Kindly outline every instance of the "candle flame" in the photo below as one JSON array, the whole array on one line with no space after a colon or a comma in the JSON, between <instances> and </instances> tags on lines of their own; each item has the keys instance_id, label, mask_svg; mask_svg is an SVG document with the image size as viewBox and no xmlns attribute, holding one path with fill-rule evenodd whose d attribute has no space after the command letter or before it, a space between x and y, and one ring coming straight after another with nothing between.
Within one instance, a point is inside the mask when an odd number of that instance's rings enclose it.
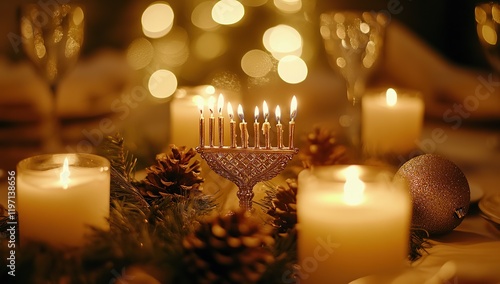
<instances>
[{"instance_id":1,"label":"candle flame","mask_svg":"<svg viewBox=\"0 0 500 284\"><path fill-rule=\"evenodd\" d=\"M259 109L257 105L255 108L254 115L255 121L256 123L259 117Z\"/></svg>"},{"instance_id":2,"label":"candle flame","mask_svg":"<svg viewBox=\"0 0 500 284\"><path fill-rule=\"evenodd\" d=\"M294 120L297 114L297 100L295 96L293 96L291 103L290 115L291 121L295 121Z\"/></svg>"},{"instance_id":3,"label":"candle flame","mask_svg":"<svg viewBox=\"0 0 500 284\"><path fill-rule=\"evenodd\" d=\"M203 117L204 101L200 96L196 102L198 107L198 109L200 113L201 117Z\"/></svg>"},{"instance_id":4,"label":"candle flame","mask_svg":"<svg viewBox=\"0 0 500 284\"><path fill-rule=\"evenodd\" d=\"M276 108L275 112L277 123L280 124L281 112L279 105Z\"/></svg>"},{"instance_id":5,"label":"candle flame","mask_svg":"<svg viewBox=\"0 0 500 284\"><path fill-rule=\"evenodd\" d=\"M211 116L213 116L214 112L215 102L215 98L212 96L210 96L208 100L208 105Z\"/></svg>"},{"instance_id":6,"label":"candle flame","mask_svg":"<svg viewBox=\"0 0 500 284\"><path fill-rule=\"evenodd\" d=\"M219 94L218 100L217 104L218 102L218 113L220 117L222 114L222 110L224 103L224 98L222 94Z\"/></svg>"},{"instance_id":7,"label":"candle flame","mask_svg":"<svg viewBox=\"0 0 500 284\"><path fill-rule=\"evenodd\" d=\"M357 205L362 203L364 198L364 194L365 184L361 181L359 177L359 173L356 168L348 167L346 171L346 181L344 185L344 192L343 199L346 204L351 205Z\"/></svg>"},{"instance_id":8,"label":"candle flame","mask_svg":"<svg viewBox=\"0 0 500 284\"><path fill-rule=\"evenodd\" d=\"M265 122L269 121L268 120L269 112L268 106L265 100L264 99L263 106L263 116L264 114Z\"/></svg>"},{"instance_id":9,"label":"candle flame","mask_svg":"<svg viewBox=\"0 0 500 284\"><path fill-rule=\"evenodd\" d=\"M388 88L386 92L386 102L388 106L395 106L397 102L397 92L392 88Z\"/></svg>"},{"instance_id":10,"label":"candle flame","mask_svg":"<svg viewBox=\"0 0 500 284\"><path fill-rule=\"evenodd\" d=\"M227 106L228 115L231 121L233 121L234 117L234 114L232 106L230 102L229 103L228 101Z\"/></svg>"},{"instance_id":11,"label":"candle flame","mask_svg":"<svg viewBox=\"0 0 500 284\"><path fill-rule=\"evenodd\" d=\"M66 190L67 189L70 182L70 177L69 179L70 174L69 167L69 162L67 157L65 157L62 170L60 174L60 182L63 188L64 189Z\"/></svg>"},{"instance_id":12,"label":"candle flame","mask_svg":"<svg viewBox=\"0 0 500 284\"><path fill-rule=\"evenodd\" d=\"M237 110L238 115L241 121L244 122L245 122L243 110L241 104L239 104Z\"/></svg>"}]
</instances>

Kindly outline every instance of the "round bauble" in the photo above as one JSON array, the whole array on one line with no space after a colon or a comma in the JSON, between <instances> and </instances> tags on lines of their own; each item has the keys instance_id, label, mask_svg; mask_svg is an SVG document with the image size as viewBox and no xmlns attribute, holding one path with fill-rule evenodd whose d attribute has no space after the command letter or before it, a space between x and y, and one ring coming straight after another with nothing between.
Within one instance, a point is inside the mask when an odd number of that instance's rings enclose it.
<instances>
[{"instance_id":1,"label":"round bauble","mask_svg":"<svg viewBox=\"0 0 500 284\"><path fill-rule=\"evenodd\" d=\"M439 155L433 154L425 154L411 159L401 166L395 175L396 180L403 181L408 185L412 199L413 207L412 226L427 230L430 235L437 235L447 233L451 231L460 224L467 213L469 208L470 198L470 191L467 179L459 167L449 160Z\"/></svg>"}]
</instances>

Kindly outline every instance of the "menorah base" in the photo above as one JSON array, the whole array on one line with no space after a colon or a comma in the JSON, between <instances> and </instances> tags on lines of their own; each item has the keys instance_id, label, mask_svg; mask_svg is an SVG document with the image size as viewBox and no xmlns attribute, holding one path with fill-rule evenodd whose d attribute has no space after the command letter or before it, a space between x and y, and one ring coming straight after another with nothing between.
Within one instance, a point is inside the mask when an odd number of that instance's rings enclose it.
<instances>
[{"instance_id":1,"label":"menorah base","mask_svg":"<svg viewBox=\"0 0 500 284\"><path fill-rule=\"evenodd\" d=\"M231 181L238 186L238 192L239 206L248 211L252 211L252 202L254 196L253 187L259 182L269 180L276 176L283 171L288 163L298 151L298 149L278 148L274 147L269 149L260 148L222 147L197 147L196 149L214 172Z\"/></svg>"}]
</instances>

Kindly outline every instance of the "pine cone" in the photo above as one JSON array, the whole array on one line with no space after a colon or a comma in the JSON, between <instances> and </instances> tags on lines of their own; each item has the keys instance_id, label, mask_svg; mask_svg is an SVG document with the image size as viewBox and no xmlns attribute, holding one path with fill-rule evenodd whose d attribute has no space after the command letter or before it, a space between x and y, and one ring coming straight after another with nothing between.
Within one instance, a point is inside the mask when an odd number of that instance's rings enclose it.
<instances>
[{"instance_id":1,"label":"pine cone","mask_svg":"<svg viewBox=\"0 0 500 284\"><path fill-rule=\"evenodd\" d=\"M201 223L200 227L193 233L184 238L183 245L185 252L184 262L193 283L255 283L259 280L270 264L274 261L274 257L268 247L273 244L274 240L271 236L272 229L261 224L247 213L240 210L233 214L224 216L216 215Z\"/></svg>"},{"instance_id":2,"label":"pine cone","mask_svg":"<svg viewBox=\"0 0 500 284\"><path fill-rule=\"evenodd\" d=\"M343 164L347 163L349 159L347 155L347 148L343 145L339 144L333 133L323 128L315 127L313 132L309 133L307 137L308 146L304 149L301 149L299 156L302 162L304 168L309 168L312 166Z\"/></svg>"},{"instance_id":3,"label":"pine cone","mask_svg":"<svg viewBox=\"0 0 500 284\"><path fill-rule=\"evenodd\" d=\"M272 217L274 217L271 224L277 229L279 233L285 233L294 228L297 223L297 214L296 199L298 188L297 184L295 179L288 179L286 180L288 187L285 187L281 185L276 186L275 190L268 191L268 195L267 197L270 202L270 205L266 213Z\"/></svg>"},{"instance_id":4,"label":"pine cone","mask_svg":"<svg viewBox=\"0 0 500 284\"><path fill-rule=\"evenodd\" d=\"M175 145L170 145L171 152L159 154L156 157L157 164L146 168L147 177L137 185L142 195L148 197L161 197L169 194L180 195L184 195L191 191L199 191L200 184L204 181L201 175L201 164L199 160L191 160L196 155L196 151L192 148L186 150L185 146L177 148Z\"/></svg>"}]
</instances>

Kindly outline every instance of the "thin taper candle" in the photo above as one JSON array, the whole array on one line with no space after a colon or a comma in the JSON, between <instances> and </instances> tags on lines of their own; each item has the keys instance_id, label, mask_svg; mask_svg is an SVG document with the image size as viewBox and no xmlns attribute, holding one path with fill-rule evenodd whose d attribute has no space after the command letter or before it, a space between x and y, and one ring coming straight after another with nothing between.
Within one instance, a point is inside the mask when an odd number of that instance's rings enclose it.
<instances>
[{"instance_id":1,"label":"thin taper candle","mask_svg":"<svg viewBox=\"0 0 500 284\"><path fill-rule=\"evenodd\" d=\"M293 96L291 104L290 114L289 131L289 149L293 149L294 147L294 138L295 126L295 122L294 120L297 114L297 100L295 96Z\"/></svg>"},{"instance_id":2,"label":"thin taper candle","mask_svg":"<svg viewBox=\"0 0 500 284\"><path fill-rule=\"evenodd\" d=\"M222 114L222 109L224 105L224 98L222 94L220 94L218 100L218 125L219 143L219 147L223 147L224 143L224 118Z\"/></svg>"},{"instance_id":3,"label":"thin taper candle","mask_svg":"<svg viewBox=\"0 0 500 284\"><path fill-rule=\"evenodd\" d=\"M210 147L214 147L215 143L215 119L214 114L215 100L213 96L211 96L208 102L210 114L209 121L209 145Z\"/></svg>"},{"instance_id":4,"label":"thin taper candle","mask_svg":"<svg viewBox=\"0 0 500 284\"><path fill-rule=\"evenodd\" d=\"M203 102L201 99L198 103L198 108L200 113L199 126L199 145L200 147L204 147L205 143L205 126L203 110L204 108Z\"/></svg>"},{"instance_id":5,"label":"thin taper candle","mask_svg":"<svg viewBox=\"0 0 500 284\"><path fill-rule=\"evenodd\" d=\"M237 147L236 140L236 124L234 120L234 114L231 103L229 102L228 101L227 106L228 115L230 119L230 136L231 148L235 148Z\"/></svg>"},{"instance_id":6,"label":"thin taper candle","mask_svg":"<svg viewBox=\"0 0 500 284\"><path fill-rule=\"evenodd\" d=\"M264 137L265 143L265 147L266 149L270 149L271 148L270 143L270 123L268 122L269 112L268 107L266 101L264 101L263 104L263 110L265 122L263 124L262 129Z\"/></svg>"},{"instance_id":7,"label":"thin taper candle","mask_svg":"<svg viewBox=\"0 0 500 284\"><path fill-rule=\"evenodd\" d=\"M254 113L254 148L260 148L260 141L259 124L258 120L259 116L259 109L256 105Z\"/></svg>"},{"instance_id":8,"label":"thin taper candle","mask_svg":"<svg viewBox=\"0 0 500 284\"><path fill-rule=\"evenodd\" d=\"M281 122L281 111L279 105L276 108L275 112L277 123L276 127L277 129L277 147L280 149L284 148L283 147L283 130Z\"/></svg>"},{"instance_id":9,"label":"thin taper candle","mask_svg":"<svg viewBox=\"0 0 500 284\"><path fill-rule=\"evenodd\" d=\"M248 133L247 124L244 118L244 115L243 110L241 104L240 105L239 103L237 113L238 111L238 115L241 121L239 125L240 127L241 136L242 148L248 148Z\"/></svg>"}]
</instances>

